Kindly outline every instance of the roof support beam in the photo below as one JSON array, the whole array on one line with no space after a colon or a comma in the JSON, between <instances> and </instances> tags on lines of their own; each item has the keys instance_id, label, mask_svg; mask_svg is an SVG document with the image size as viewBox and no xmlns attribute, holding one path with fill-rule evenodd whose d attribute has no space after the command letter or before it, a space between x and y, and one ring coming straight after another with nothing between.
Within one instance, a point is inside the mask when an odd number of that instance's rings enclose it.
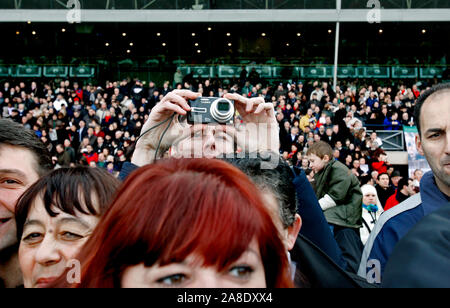
<instances>
[{"instance_id":1,"label":"roof support beam","mask_svg":"<svg viewBox=\"0 0 450 308\"><path fill-rule=\"evenodd\" d=\"M81 10L81 22L177 22L294 22L368 22L367 17L370 10L363 9L357 10L330 10L322 9L314 10L302 9L300 10ZM450 22L450 9L381 9L381 22ZM0 11L0 22L24 22L28 21L39 22L67 22L66 17L68 10L61 9L49 10L35 10L9 9Z\"/></svg>"}]
</instances>

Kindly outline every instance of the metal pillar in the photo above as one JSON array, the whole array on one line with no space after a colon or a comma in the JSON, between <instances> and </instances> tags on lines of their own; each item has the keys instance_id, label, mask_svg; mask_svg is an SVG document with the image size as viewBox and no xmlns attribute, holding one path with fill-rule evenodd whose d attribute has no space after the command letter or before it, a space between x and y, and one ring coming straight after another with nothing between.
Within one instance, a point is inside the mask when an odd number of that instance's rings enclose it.
<instances>
[{"instance_id":1,"label":"metal pillar","mask_svg":"<svg viewBox=\"0 0 450 308\"><path fill-rule=\"evenodd\" d=\"M340 25L340 23L341 22L337 21L336 26L335 46L335 56L334 63L333 82L333 91L335 91L336 90L337 82L338 64L339 48ZM337 11L338 19L340 14L341 8L341 0L337 0L336 4L337 6Z\"/></svg>"}]
</instances>

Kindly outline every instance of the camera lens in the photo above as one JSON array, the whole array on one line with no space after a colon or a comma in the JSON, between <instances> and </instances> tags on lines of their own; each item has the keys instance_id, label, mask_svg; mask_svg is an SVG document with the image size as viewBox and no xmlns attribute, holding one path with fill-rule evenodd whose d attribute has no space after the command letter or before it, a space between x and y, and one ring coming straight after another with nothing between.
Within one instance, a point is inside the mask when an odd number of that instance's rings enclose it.
<instances>
[{"instance_id":1,"label":"camera lens","mask_svg":"<svg viewBox=\"0 0 450 308\"><path fill-rule=\"evenodd\" d=\"M226 99L218 99L212 103L210 111L212 116L217 122L222 123L226 123L232 120L234 116L235 111L233 103L230 100Z\"/></svg>"},{"instance_id":2,"label":"camera lens","mask_svg":"<svg viewBox=\"0 0 450 308\"><path fill-rule=\"evenodd\" d=\"M230 104L227 102L221 102L223 101L219 102L217 108L219 112L228 112L230 109Z\"/></svg>"}]
</instances>

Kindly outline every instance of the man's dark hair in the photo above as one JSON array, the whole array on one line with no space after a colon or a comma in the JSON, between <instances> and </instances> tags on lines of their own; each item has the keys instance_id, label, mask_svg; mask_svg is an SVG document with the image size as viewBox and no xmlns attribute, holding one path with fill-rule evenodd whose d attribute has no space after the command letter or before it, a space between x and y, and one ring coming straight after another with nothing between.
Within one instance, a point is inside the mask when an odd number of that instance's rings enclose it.
<instances>
[{"instance_id":1,"label":"man's dark hair","mask_svg":"<svg viewBox=\"0 0 450 308\"><path fill-rule=\"evenodd\" d=\"M272 169L264 169L260 167L264 161L261 157L256 158L240 158L226 159L226 161L234 165L247 175L258 188L260 191L268 191L274 194L279 207L280 217L285 228L292 226L295 221L295 215L297 212L297 199L295 187L293 183L294 175L293 171L285 161L281 159L276 167Z\"/></svg>"},{"instance_id":2,"label":"man's dark hair","mask_svg":"<svg viewBox=\"0 0 450 308\"><path fill-rule=\"evenodd\" d=\"M417 100L415 106L414 113L414 117L416 121L419 135L419 137L421 136L421 132L420 117L422 107L425 102L429 97L438 92L448 90L450 91L450 83L447 83L443 84L439 84L425 91Z\"/></svg>"},{"instance_id":3,"label":"man's dark hair","mask_svg":"<svg viewBox=\"0 0 450 308\"><path fill-rule=\"evenodd\" d=\"M371 175L365 174L366 175L362 175L360 178L360 182L361 186L365 185L366 184L372 179Z\"/></svg>"},{"instance_id":4,"label":"man's dark hair","mask_svg":"<svg viewBox=\"0 0 450 308\"><path fill-rule=\"evenodd\" d=\"M402 190L403 188L403 186L408 186L409 184L408 178L404 177L403 177L399 180L397 188L399 189L397 190Z\"/></svg>"},{"instance_id":5,"label":"man's dark hair","mask_svg":"<svg viewBox=\"0 0 450 308\"><path fill-rule=\"evenodd\" d=\"M386 172L378 174L377 179L378 180L380 180L380 177L383 175L387 175L388 177L389 178L390 178L388 173Z\"/></svg>"},{"instance_id":6,"label":"man's dark hair","mask_svg":"<svg viewBox=\"0 0 450 308\"><path fill-rule=\"evenodd\" d=\"M35 169L38 175L42 176L53 168L51 155L43 143L37 137L33 131L25 128L21 125L8 119L0 119L0 147L5 144L7 145L21 147L27 149L32 152L33 155L36 159L37 165Z\"/></svg>"}]
</instances>

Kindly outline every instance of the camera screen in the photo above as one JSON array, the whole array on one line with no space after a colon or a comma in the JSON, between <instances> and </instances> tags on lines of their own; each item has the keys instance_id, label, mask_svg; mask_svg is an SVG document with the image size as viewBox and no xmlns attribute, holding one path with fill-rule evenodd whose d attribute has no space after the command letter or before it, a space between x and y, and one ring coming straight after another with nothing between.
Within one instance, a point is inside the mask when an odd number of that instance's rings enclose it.
<instances>
[{"instance_id":1,"label":"camera screen","mask_svg":"<svg viewBox=\"0 0 450 308\"><path fill-rule=\"evenodd\" d=\"M219 111L223 111L226 112L230 110L230 107L228 102L219 102L217 107Z\"/></svg>"}]
</instances>

